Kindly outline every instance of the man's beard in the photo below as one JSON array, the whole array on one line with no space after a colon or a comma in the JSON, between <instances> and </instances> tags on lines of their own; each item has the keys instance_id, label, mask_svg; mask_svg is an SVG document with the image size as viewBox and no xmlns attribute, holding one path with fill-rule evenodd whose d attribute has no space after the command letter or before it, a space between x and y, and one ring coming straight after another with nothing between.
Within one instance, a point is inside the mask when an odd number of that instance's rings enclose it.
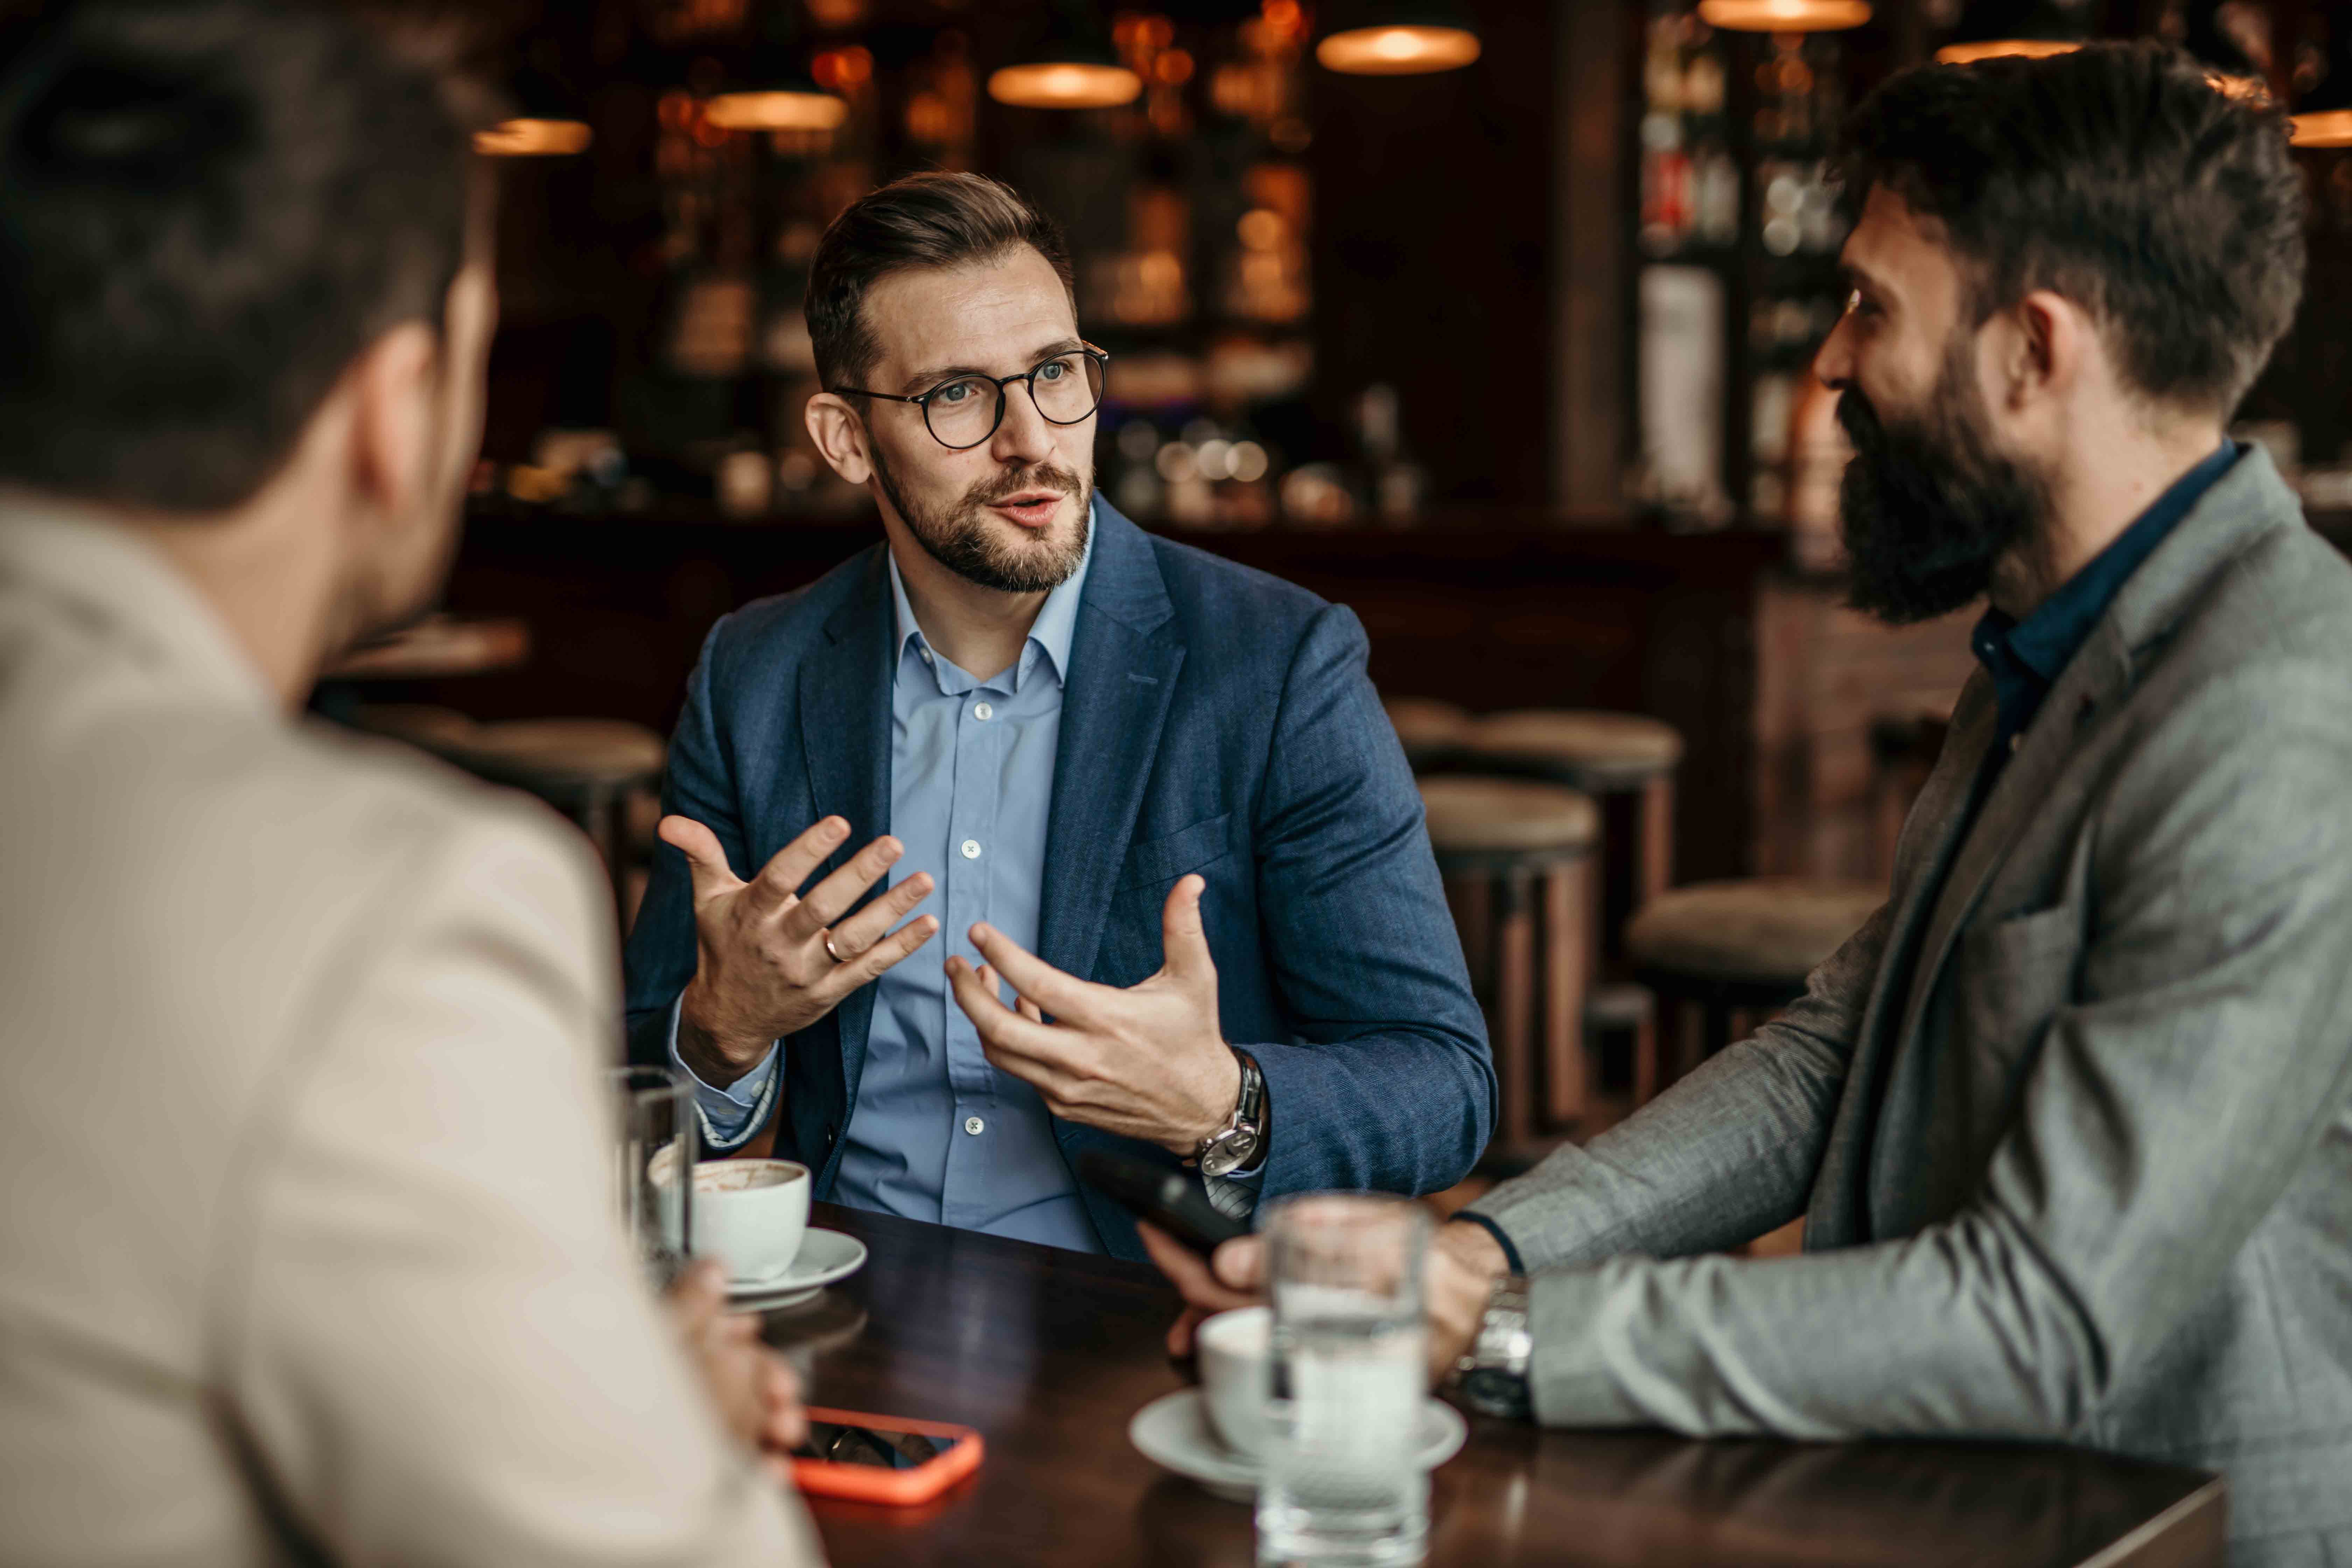
<instances>
[{"instance_id":1,"label":"man's beard","mask_svg":"<svg viewBox=\"0 0 2352 1568\"><path fill-rule=\"evenodd\" d=\"M1986 592L1997 560L2007 551L2044 535L2053 505L2042 478L1992 449L1966 350L1967 335L1958 333L1926 406L1916 418L1887 426L1857 385L1847 385L1836 411L1855 448L1841 486L1842 532L1849 560L1851 605L1891 625L1914 624L1956 610Z\"/></svg>"},{"instance_id":2,"label":"man's beard","mask_svg":"<svg viewBox=\"0 0 2352 1568\"><path fill-rule=\"evenodd\" d=\"M876 472L891 504L923 549L942 566L978 585L1007 593L1023 594L1049 591L1071 577L1083 559L1090 533L1090 491L1087 481L1072 471L1048 464L1028 466L971 486L956 503L933 510L916 508L898 486L877 444L871 450ZM1016 544L996 538L987 527L985 509L994 502L1032 489L1059 490L1077 499L1076 522L1066 542L1057 542L1049 532Z\"/></svg>"}]
</instances>

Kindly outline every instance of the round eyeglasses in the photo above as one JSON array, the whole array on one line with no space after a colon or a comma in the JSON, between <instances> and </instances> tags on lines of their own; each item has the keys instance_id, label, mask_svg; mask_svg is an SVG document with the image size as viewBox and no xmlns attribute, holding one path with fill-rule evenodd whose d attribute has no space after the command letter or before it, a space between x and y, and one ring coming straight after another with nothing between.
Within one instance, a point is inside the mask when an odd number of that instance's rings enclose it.
<instances>
[{"instance_id":1,"label":"round eyeglasses","mask_svg":"<svg viewBox=\"0 0 2352 1568\"><path fill-rule=\"evenodd\" d=\"M1077 349L1045 359L1026 372L998 378L977 374L959 375L917 395L902 395L848 388L831 388L837 395L870 397L915 405L921 408L928 431L943 446L955 450L968 449L989 440L1002 425L1011 384L1024 383L1042 418L1061 426L1080 424L1094 415L1101 405L1107 380L1108 353L1085 343Z\"/></svg>"}]
</instances>

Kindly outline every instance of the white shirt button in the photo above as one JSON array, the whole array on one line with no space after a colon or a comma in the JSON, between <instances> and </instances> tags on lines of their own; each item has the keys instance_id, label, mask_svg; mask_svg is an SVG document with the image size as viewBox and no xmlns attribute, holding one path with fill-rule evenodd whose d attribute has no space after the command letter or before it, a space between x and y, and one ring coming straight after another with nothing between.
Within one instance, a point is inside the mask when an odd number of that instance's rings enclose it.
<instances>
[{"instance_id":1,"label":"white shirt button","mask_svg":"<svg viewBox=\"0 0 2352 1568\"><path fill-rule=\"evenodd\" d=\"M983 721L992 719L994 711L992 705L985 700L976 703L973 710L974 718Z\"/></svg>"},{"instance_id":2,"label":"white shirt button","mask_svg":"<svg viewBox=\"0 0 2352 1568\"><path fill-rule=\"evenodd\" d=\"M982 853L982 847L977 840L967 838L960 847L961 855L968 860L978 858Z\"/></svg>"},{"instance_id":3,"label":"white shirt button","mask_svg":"<svg viewBox=\"0 0 2352 1568\"><path fill-rule=\"evenodd\" d=\"M985 1124L982 1119L976 1115L968 1117L963 1123L964 1131L970 1135L977 1136L984 1131Z\"/></svg>"},{"instance_id":4,"label":"white shirt button","mask_svg":"<svg viewBox=\"0 0 2352 1568\"><path fill-rule=\"evenodd\" d=\"M929 648L919 645L919 651L921 658L928 667L935 663L933 653Z\"/></svg>"}]
</instances>

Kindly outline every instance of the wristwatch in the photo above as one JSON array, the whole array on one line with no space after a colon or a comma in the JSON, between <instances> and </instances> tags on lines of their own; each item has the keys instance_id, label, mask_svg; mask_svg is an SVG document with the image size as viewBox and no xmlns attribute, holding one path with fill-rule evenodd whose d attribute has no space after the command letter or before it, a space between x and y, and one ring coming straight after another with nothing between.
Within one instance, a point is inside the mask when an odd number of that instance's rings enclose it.
<instances>
[{"instance_id":1,"label":"wristwatch","mask_svg":"<svg viewBox=\"0 0 2352 1568\"><path fill-rule=\"evenodd\" d=\"M1223 1177L1253 1163L1264 1143L1265 1095L1263 1076L1255 1062L1244 1052L1234 1050L1240 1068L1241 1082L1235 1108L1223 1125L1200 1142L1193 1155L1203 1177Z\"/></svg>"},{"instance_id":2,"label":"wristwatch","mask_svg":"<svg viewBox=\"0 0 2352 1568\"><path fill-rule=\"evenodd\" d=\"M1528 1373L1533 1347L1526 1277L1514 1275L1498 1279L1492 1291L1469 1349L1455 1362L1454 1383L1464 1401L1481 1413L1515 1419L1530 1419L1533 1413Z\"/></svg>"}]
</instances>

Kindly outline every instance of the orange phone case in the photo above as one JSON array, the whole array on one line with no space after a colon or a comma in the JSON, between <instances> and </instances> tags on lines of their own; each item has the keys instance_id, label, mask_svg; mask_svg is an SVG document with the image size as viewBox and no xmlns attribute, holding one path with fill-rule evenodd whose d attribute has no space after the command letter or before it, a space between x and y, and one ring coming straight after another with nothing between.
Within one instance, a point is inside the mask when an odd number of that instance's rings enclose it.
<instances>
[{"instance_id":1,"label":"orange phone case","mask_svg":"<svg viewBox=\"0 0 2352 1568\"><path fill-rule=\"evenodd\" d=\"M838 1425L872 1426L954 1440L944 1453L911 1470L897 1470L798 1458L793 1462L794 1479L803 1492L903 1507L926 1502L974 1472L982 1458L983 1445L979 1432L961 1426L887 1415L812 1407L805 1412L811 1420Z\"/></svg>"}]
</instances>

